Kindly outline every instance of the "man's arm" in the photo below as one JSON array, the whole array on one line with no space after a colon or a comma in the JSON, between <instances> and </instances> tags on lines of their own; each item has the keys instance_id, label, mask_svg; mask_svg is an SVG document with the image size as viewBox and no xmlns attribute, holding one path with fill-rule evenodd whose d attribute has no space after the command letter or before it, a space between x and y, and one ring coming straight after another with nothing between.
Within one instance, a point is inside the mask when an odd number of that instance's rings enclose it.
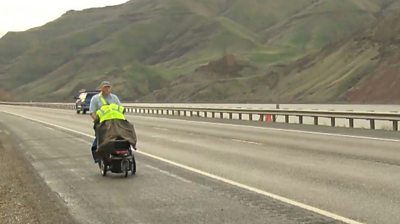
<instances>
[{"instance_id":1,"label":"man's arm","mask_svg":"<svg viewBox=\"0 0 400 224\"><path fill-rule=\"evenodd\" d=\"M117 105L121 105L121 103L117 95L114 94L115 100Z\"/></svg>"},{"instance_id":2,"label":"man's arm","mask_svg":"<svg viewBox=\"0 0 400 224\"><path fill-rule=\"evenodd\" d=\"M97 119L97 116L95 112L91 112L93 113L90 113L91 118L92 116L93 121Z\"/></svg>"},{"instance_id":3,"label":"man's arm","mask_svg":"<svg viewBox=\"0 0 400 224\"><path fill-rule=\"evenodd\" d=\"M91 118L92 116L92 118L94 122L97 118L96 111L97 111L96 106L96 99L97 99L99 98L95 95L96 96L93 96L90 102L89 111Z\"/></svg>"}]
</instances>

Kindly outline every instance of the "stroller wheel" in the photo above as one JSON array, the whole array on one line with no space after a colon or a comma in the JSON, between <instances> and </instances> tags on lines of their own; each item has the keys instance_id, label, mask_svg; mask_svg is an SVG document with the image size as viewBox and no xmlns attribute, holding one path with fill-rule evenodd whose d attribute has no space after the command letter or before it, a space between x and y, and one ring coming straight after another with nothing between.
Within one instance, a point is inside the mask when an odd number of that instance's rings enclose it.
<instances>
[{"instance_id":1,"label":"stroller wheel","mask_svg":"<svg viewBox=\"0 0 400 224\"><path fill-rule=\"evenodd\" d=\"M124 170L123 169L124 175L124 177L127 177L128 176L129 166L129 162L130 161L126 160L124 161L123 162L123 166L122 166Z\"/></svg>"},{"instance_id":2,"label":"stroller wheel","mask_svg":"<svg viewBox=\"0 0 400 224\"><path fill-rule=\"evenodd\" d=\"M106 176L107 172L107 166L105 165L103 160L102 159L99 161L99 165L100 173L103 175L101 176Z\"/></svg>"},{"instance_id":3,"label":"stroller wheel","mask_svg":"<svg viewBox=\"0 0 400 224\"><path fill-rule=\"evenodd\" d=\"M136 163L135 158L132 154L132 160L130 161L130 165L131 175L134 175L136 172Z\"/></svg>"}]
</instances>

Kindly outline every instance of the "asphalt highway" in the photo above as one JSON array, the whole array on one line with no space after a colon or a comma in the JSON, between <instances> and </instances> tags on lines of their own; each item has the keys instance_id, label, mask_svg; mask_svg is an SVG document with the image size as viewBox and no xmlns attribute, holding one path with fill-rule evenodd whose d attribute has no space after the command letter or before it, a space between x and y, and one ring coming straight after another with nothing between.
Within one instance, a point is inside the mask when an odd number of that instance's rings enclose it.
<instances>
[{"instance_id":1,"label":"asphalt highway","mask_svg":"<svg viewBox=\"0 0 400 224\"><path fill-rule=\"evenodd\" d=\"M259 126L153 117L127 115L127 119L134 124L138 137L138 150L135 154L137 162L137 174L126 178L113 174L103 178L92 160L89 149L94 135L89 115L79 115L70 110L0 105L0 121L19 142L19 148L23 150L41 177L65 202L76 219L83 223L289 223L400 223L400 138L398 134L385 135L380 132L376 136L369 134L334 131L329 133L286 128L275 128Z\"/></svg>"}]
</instances>

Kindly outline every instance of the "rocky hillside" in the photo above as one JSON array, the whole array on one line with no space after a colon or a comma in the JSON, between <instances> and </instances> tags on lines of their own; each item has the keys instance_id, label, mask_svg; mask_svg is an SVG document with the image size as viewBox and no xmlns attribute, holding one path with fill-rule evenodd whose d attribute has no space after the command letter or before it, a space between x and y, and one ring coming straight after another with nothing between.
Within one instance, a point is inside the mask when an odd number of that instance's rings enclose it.
<instances>
[{"instance_id":1,"label":"rocky hillside","mask_svg":"<svg viewBox=\"0 0 400 224\"><path fill-rule=\"evenodd\" d=\"M102 79L112 80L115 91L124 101L191 102L269 102L273 101L302 102L324 102L351 101L369 102L370 96L366 101L360 97L370 88L368 83L380 78L377 65L384 67L391 47L396 42L385 42L374 35L389 21L396 21L386 14L395 13L400 4L393 0L295 0L262 0L133 0L121 5L109 7L67 12L60 18L43 26L23 32L9 33L0 39L0 99L20 100L69 101L76 91L83 88L94 89ZM366 58L375 57L374 63L366 63ZM389 102L377 95L375 101ZM375 42L374 48L367 44Z\"/></svg>"},{"instance_id":2,"label":"rocky hillside","mask_svg":"<svg viewBox=\"0 0 400 224\"><path fill-rule=\"evenodd\" d=\"M282 79L277 87L279 89L276 93L285 99L290 101L315 102L342 102L365 103L400 103L400 76L398 75L400 63L400 4L396 3L387 8L378 21L362 32L356 34L350 38L328 46L316 54L310 55L293 64L286 72L286 76ZM284 87L288 87L288 91L284 91Z\"/></svg>"},{"instance_id":3,"label":"rocky hillside","mask_svg":"<svg viewBox=\"0 0 400 224\"><path fill-rule=\"evenodd\" d=\"M270 70L260 75L241 75L228 78L220 71L219 78L215 78L215 70L198 70L191 75L173 82L170 86L157 91L146 97L147 100L172 102L176 99L189 102L197 101L202 102L213 96L214 102L276 102L301 103L400 103L400 76L398 75L400 64L400 3L394 2L387 2L386 6L378 16L376 21L362 31L327 45L320 50L309 54L291 63L283 64L276 64L270 67ZM247 71L253 74L260 73L259 69L252 67L247 67ZM220 63L220 69L227 66ZM182 91L186 95L179 95ZM200 81L198 77L203 77Z\"/></svg>"},{"instance_id":4,"label":"rocky hillside","mask_svg":"<svg viewBox=\"0 0 400 224\"><path fill-rule=\"evenodd\" d=\"M353 44L361 46L365 48L372 48L376 50L374 56L370 58L371 64L372 64L371 69L367 70L363 76L360 76L359 81L345 92L342 96L345 99L352 102L394 103L400 103L400 11L384 19L374 28L364 33L354 40Z\"/></svg>"}]
</instances>

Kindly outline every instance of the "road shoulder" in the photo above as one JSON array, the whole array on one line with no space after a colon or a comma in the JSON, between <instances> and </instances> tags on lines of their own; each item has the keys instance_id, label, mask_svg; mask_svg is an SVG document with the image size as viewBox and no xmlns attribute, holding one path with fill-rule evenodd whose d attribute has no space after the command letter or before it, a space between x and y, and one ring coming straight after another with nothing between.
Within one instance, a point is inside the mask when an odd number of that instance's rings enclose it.
<instances>
[{"instance_id":1,"label":"road shoulder","mask_svg":"<svg viewBox=\"0 0 400 224\"><path fill-rule=\"evenodd\" d=\"M41 178L35 171L25 156L23 152L16 143L17 142L0 123L0 171L0 223L8 224L21 223L77 223L69 213L68 209L60 197L48 187Z\"/></svg>"}]
</instances>

